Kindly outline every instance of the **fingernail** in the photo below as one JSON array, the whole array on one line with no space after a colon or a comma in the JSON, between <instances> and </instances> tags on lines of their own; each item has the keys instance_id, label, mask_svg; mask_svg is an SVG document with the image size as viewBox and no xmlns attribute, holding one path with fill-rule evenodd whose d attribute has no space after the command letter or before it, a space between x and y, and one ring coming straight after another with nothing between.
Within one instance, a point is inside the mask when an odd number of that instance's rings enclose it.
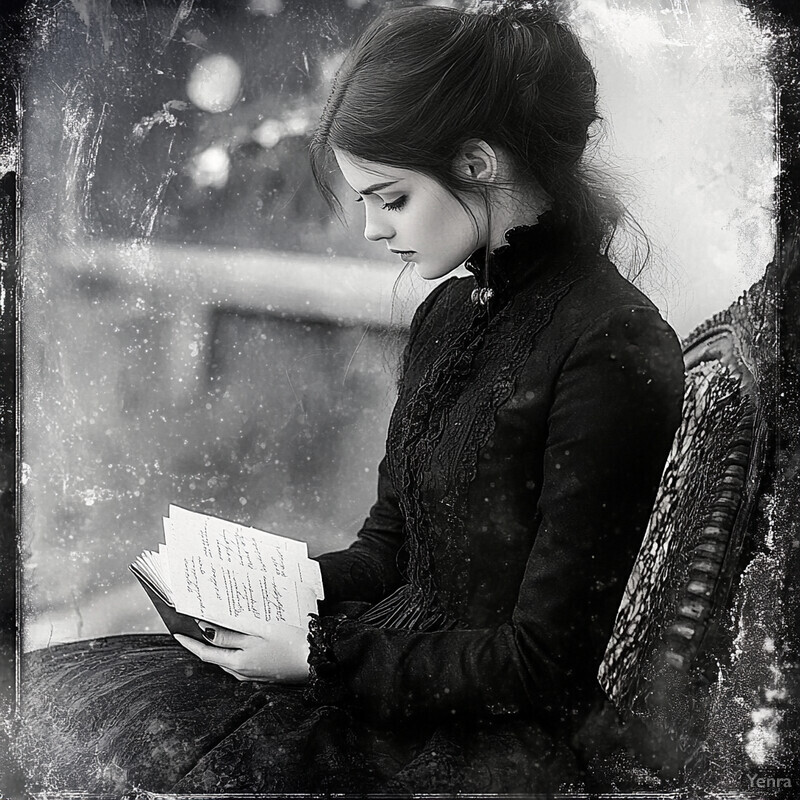
<instances>
[{"instance_id":1,"label":"fingernail","mask_svg":"<svg viewBox=\"0 0 800 800\"><path fill-rule=\"evenodd\" d=\"M214 640L216 632L215 629L209 628L203 629L203 636L210 641Z\"/></svg>"}]
</instances>

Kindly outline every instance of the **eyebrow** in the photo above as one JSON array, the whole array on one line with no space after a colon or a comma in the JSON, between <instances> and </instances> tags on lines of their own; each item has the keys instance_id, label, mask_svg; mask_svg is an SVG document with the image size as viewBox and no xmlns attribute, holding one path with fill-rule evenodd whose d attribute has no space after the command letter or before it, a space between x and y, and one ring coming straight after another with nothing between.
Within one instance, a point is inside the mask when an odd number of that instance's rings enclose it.
<instances>
[{"instance_id":1,"label":"eyebrow","mask_svg":"<svg viewBox=\"0 0 800 800\"><path fill-rule=\"evenodd\" d=\"M374 184L361 191L357 192L359 194L363 196L369 195L382 190L398 182L397 180Z\"/></svg>"}]
</instances>

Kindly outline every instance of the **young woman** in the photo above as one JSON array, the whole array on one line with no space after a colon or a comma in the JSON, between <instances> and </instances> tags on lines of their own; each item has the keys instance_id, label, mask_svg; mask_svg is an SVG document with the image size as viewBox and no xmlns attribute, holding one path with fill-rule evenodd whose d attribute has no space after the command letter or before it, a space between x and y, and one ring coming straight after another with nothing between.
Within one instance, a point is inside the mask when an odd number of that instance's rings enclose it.
<instances>
[{"instance_id":1,"label":"young woman","mask_svg":"<svg viewBox=\"0 0 800 800\"><path fill-rule=\"evenodd\" d=\"M351 548L319 557L326 597L307 640L244 636L204 623L208 645L176 636L191 654L163 644L126 656L121 694L124 713L76 734L72 720L72 741L89 736L95 758L142 788L200 792L246 790L544 791L581 778L569 740L602 698L596 674L648 516L681 409L683 370L679 341L651 303L605 256L619 218L613 205L591 186L582 163L591 125L597 119L594 71L572 32L548 11L502 8L476 14L428 6L385 12L361 37L340 68L311 146L312 164L322 191L333 201L329 167L338 170L365 211L364 235L411 264L426 279L443 278L464 263L471 277L451 277L433 290L414 315L379 476L377 500ZM113 642L96 659L120 664ZM101 706L83 698L83 711Z\"/></svg>"}]
</instances>

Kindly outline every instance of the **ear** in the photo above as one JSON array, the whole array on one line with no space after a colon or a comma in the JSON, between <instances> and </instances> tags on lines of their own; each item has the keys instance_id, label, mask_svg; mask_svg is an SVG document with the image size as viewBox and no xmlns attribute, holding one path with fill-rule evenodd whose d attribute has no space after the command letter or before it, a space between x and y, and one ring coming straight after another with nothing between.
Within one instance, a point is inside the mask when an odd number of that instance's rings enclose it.
<instances>
[{"instance_id":1,"label":"ear","mask_svg":"<svg viewBox=\"0 0 800 800\"><path fill-rule=\"evenodd\" d=\"M481 139L470 139L463 143L456 157L454 166L456 171L460 176L489 183L495 181L498 176L498 159L496 151L485 141Z\"/></svg>"}]
</instances>

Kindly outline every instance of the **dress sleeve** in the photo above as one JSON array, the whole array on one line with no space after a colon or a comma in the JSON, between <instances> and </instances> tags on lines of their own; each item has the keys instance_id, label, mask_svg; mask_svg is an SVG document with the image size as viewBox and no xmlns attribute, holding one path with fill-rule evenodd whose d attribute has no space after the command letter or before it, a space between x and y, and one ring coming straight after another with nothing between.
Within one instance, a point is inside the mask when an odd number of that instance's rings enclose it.
<instances>
[{"instance_id":1,"label":"dress sleeve","mask_svg":"<svg viewBox=\"0 0 800 800\"><path fill-rule=\"evenodd\" d=\"M653 309L629 306L611 311L585 331L568 356L556 380L543 459L543 480L535 522L537 530L511 619L495 628L422 632L374 628L340 616L315 619L311 637L312 692L318 702L328 700L346 703L377 721L389 722L419 716L445 718L521 713L551 719L569 704L569 698L596 687L596 674L628 576L643 535L669 448L680 418L684 368L677 336Z\"/></svg>"},{"instance_id":2,"label":"dress sleeve","mask_svg":"<svg viewBox=\"0 0 800 800\"><path fill-rule=\"evenodd\" d=\"M357 535L356 541L345 549L316 556L320 567L326 599L320 606L321 611L334 608L342 601L363 601L374 603L388 595L404 581L397 562L404 539L404 522L395 491L388 473L387 460L385 455L378 467L377 499ZM435 288L422 302L416 310L410 326L408 340L403 352L401 376L405 374L413 357L415 341L425 316L449 281Z\"/></svg>"}]
</instances>

